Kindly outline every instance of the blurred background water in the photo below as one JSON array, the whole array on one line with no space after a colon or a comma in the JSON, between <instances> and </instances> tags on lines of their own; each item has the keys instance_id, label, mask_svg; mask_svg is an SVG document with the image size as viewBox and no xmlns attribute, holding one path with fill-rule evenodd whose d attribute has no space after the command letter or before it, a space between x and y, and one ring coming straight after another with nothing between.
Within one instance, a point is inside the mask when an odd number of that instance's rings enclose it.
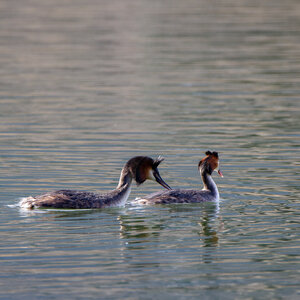
<instances>
[{"instance_id":1,"label":"blurred background water","mask_svg":"<svg viewBox=\"0 0 300 300\"><path fill-rule=\"evenodd\" d=\"M196 299L299 299L299 105L300 83L300 2L296 0L251 1L247 0L213 1L197 0L131 1L3 0L0 4L0 218L0 298L6 299ZM160 167L161 176L173 187L195 188L201 185L197 169L198 161L208 149L219 151L224 179L215 177L222 198L219 206L214 204L141 207L130 203L134 198L161 189L158 185L149 181L134 189L125 208L89 211L25 213L8 206L17 203L21 197L63 188L97 191L111 190L116 186L122 165L134 155L164 155L166 159Z\"/></svg>"}]
</instances>

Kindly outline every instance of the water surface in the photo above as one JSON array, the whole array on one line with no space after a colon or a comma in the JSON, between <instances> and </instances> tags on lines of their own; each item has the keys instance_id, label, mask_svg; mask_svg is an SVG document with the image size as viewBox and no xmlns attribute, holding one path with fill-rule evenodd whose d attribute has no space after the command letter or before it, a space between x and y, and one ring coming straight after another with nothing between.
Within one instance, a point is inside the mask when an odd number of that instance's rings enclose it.
<instances>
[{"instance_id":1,"label":"water surface","mask_svg":"<svg viewBox=\"0 0 300 300\"><path fill-rule=\"evenodd\" d=\"M46 1L26 0L21 2L8 0L0 3L0 186L0 240L0 298L8 299L179 299L299 299L299 180L300 8L299 1L195 1ZM161 176L174 188L200 188L201 183L197 170L198 161L208 149L219 151L224 178L215 177L222 198L218 206L214 203L145 207L132 204L134 198L159 190L159 185L148 181L139 187L134 187L125 208L85 211L24 212L8 206L17 203L21 197L62 188L68 188L92 191L107 191L116 187L122 165L134 155L166 156L160 167Z\"/></svg>"}]
</instances>

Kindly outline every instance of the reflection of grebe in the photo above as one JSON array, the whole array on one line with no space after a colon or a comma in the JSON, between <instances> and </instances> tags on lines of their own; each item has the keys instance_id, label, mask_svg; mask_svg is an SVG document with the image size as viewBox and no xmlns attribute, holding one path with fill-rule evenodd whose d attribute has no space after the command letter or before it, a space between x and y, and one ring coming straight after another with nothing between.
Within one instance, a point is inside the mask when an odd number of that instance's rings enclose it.
<instances>
[{"instance_id":1,"label":"reflection of grebe","mask_svg":"<svg viewBox=\"0 0 300 300\"><path fill-rule=\"evenodd\" d=\"M172 189L161 178L157 168L163 159L160 157L154 161L151 157L142 156L137 156L129 160L122 169L118 185L116 189L106 194L102 194L70 190L61 190L33 197L24 198L20 203L20 207L28 209L41 208L64 208L75 209L98 208L120 206L124 205L130 193L132 180L133 178L138 185L143 183L147 179L155 180L164 187L168 189Z\"/></svg>"},{"instance_id":2,"label":"reflection of grebe","mask_svg":"<svg viewBox=\"0 0 300 300\"><path fill-rule=\"evenodd\" d=\"M206 156L200 161L198 166L202 179L204 185L203 190L180 190L182 189L164 191L158 192L145 197L140 199L136 199L137 202L141 204L160 204L183 203L192 203L208 201L219 201L219 194L217 186L213 180L211 176L213 171L217 170L220 176L224 177L219 169L219 158L217 152L213 152L207 151Z\"/></svg>"}]
</instances>

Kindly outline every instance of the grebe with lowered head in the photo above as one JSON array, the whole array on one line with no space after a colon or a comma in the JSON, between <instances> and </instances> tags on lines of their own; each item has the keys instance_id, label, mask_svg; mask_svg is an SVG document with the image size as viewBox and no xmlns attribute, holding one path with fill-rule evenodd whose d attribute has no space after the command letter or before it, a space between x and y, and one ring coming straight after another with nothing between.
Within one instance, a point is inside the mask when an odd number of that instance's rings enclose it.
<instances>
[{"instance_id":1,"label":"grebe with lowered head","mask_svg":"<svg viewBox=\"0 0 300 300\"><path fill-rule=\"evenodd\" d=\"M209 201L219 201L219 192L217 186L211 176L213 171L216 170L222 178L223 176L219 168L219 157L217 152L206 151L206 156L199 163L198 168L200 172L204 186L202 190L182 189L177 189L165 191L161 191L136 200L137 203L142 204L161 204L184 203L193 203Z\"/></svg>"},{"instance_id":2,"label":"grebe with lowered head","mask_svg":"<svg viewBox=\"0 0 300 300\"><path fill-rule=\"evenodd\" d=\"M32 197L31 196L24 199L19 204L21 208L31 209L38 208L56 208L79 209L85 209L111 207L124 206L128 198L131 190L132 179L134 179L138 185L142 184L145 180L149 179L154 180L167 189L171 189L167 183L162 179L158 171L157 167L164 160L161 156L155 160L146 156L138 156L130 159L124 166L121 172L119 183L116 189L108 193L102 194L81 191L67 190L61 190L44 194L38 196Z\"/></svg>"}]
</instances>

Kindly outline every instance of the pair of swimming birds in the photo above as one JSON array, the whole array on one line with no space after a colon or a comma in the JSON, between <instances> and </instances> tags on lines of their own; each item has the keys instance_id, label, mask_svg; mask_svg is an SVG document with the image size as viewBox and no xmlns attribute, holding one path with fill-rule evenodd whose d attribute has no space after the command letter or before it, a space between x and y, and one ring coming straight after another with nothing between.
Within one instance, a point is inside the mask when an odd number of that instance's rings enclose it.
<instances>
[{"instance_id":1,"label":"pair of swimming birds","mask_svg":"<svg viewBox=\"0 0 300 300\"><path fill-rule=\"evenodd\" d=\"M21 207L26 209L43 208L93 209L108 207L124 206L129 196L133 179L139 185L148 179L156 181L166 189L139 199L138 202L142 204L160 204L183 203L194 203L208 201L219 201L219 194L217 186L212 178L212 173L215 169L222 178L223 176L219 168L219 157L217 152L213 152L207 151L205 157L199 161L198 167L203 183L203 190L181 189L172 189L161 177L158 170L158 165L163 161L162 157L155 159L145 156L139 156L131 158L124 166L121 172L119 183L116 189L108 193L104 194L87 192L70 190L61 190L23 199L20 203Z\"/></svg>"}]
</instances>

